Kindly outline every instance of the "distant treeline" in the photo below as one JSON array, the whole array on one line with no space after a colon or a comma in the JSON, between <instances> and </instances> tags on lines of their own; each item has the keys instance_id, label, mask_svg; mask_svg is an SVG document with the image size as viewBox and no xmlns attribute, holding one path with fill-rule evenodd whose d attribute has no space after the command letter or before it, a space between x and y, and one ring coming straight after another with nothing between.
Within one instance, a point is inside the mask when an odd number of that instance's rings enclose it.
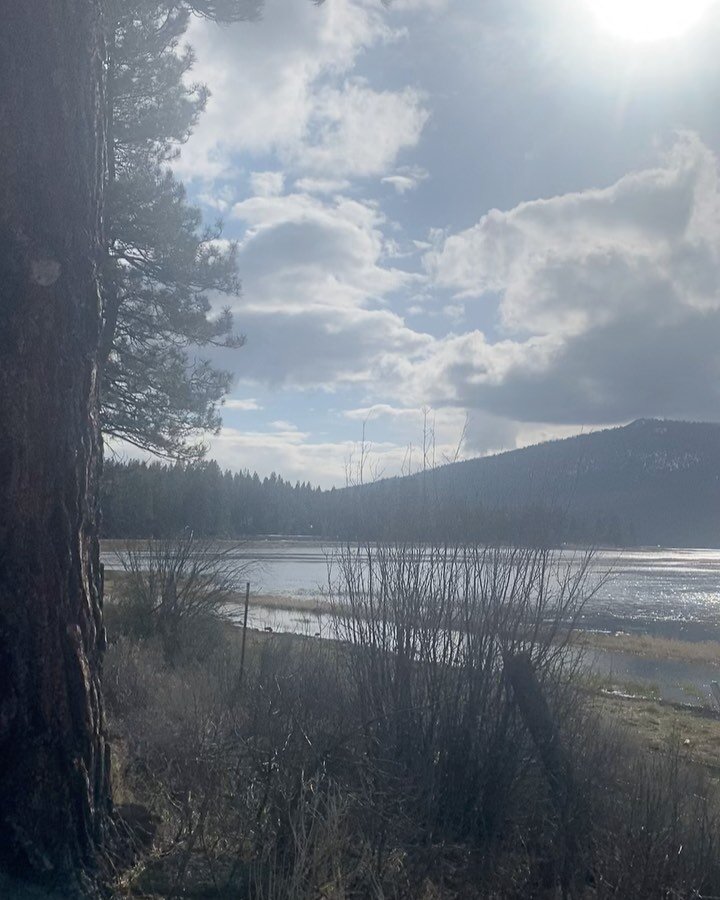
<instances>
[{"instance_id":1,"label":"distant treeline","mask_svg":"<svg viewBox=\"0 0 720 900\"><path fill-rule=\"evenodd\" d=\"M116 538L144 538L173 536L188 528L203 537L232 538L259 534L310 535L333 539L372 539L456 541L476 540L487 541L540 540L555 543L569 540L624 544L629 537L613 517L582 519L553 501L529 503L525 506L504 508L495 500L490 504L470 488L460 495L446 490L441 469L406 478L389 479L363 486L324 490L304 482L291 483L274 474L262 479L255 473L222 471L217 463L177 464L106 461L102 489L102 536Z\"/></svg>"},{"instance_id":2,"label":"distant treeline","mask_svg":"<svg viewBox=\"0 0 720 900\"><path fill-rule=\"evenodd\" d=\"M257 473L224 471L214 461L194 464L169 464L132 461L120 462L109 460L105 463L101 493L102 533L104 537L126 538L167 537L189 528L202 537L231 537L260 534L309 534L317 527L319 499L323 492L307 483L291 483L274 474L261 480Z\"/></svg>"}]
</instances>

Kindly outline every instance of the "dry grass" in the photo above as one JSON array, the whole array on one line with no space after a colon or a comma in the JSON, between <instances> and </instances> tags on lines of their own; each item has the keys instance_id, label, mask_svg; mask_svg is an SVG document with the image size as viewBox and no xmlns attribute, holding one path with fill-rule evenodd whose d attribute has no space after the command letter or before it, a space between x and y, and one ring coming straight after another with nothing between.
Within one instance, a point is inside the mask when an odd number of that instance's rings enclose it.
<instances>
[{"instance_id":1,"label":"dry grass","mask_svg":"<svg viewBox=\"0 0 720 900\"><path fill-rule=\"evenodd\" d=\"M610 634L606 633L576 631L571 638L573 643L584 648L631 654L657 660L674 660L691 663L705 664L720 667L720 642L714 641L692 642L640 634L636 635L623 633Z\"/></svg>"},{"instance_id":2,"label":"dry grass","mask_svg":"<svg viewBox=\"0 0 720 900\"><path fill-rule=\"evenodd\" d=\"M702 766L713 779L720 779L720 717L702 709L682 708L671 704L598 693L594 701L595 707L604 718L622 722L628 733L642 746L654 753L666 752L678 743L683 747L683 751L690 762Z\"/></svg>"},{"instance_id":3,"label":"dry grass","mask_svg":"<svg viewBox=\"0 0 720 900\"><path fill-rule=\"evenodd\" d=\"M299 597L286 595L258 594L251 591L249 601L250 607L261 607L271 609L304 612L329 615L333 614L333 606L329 600L320 596ZM114 602L127 582L127 573L121 570L115 570L105 569L105 585L106 597L110 602ZM229 591L227 595L227 603L242 608L245 602L245 591ZM140 545L139 540L136 544Z\"/></svg>"},{"instance_id":4,"label":"dry grass","mask_svg":"<svg viewBox=\"0 0 720 900\"><path fill-rule=\"evenodd\" d=\"M296 597L284 595L256 594L250 593L249 606L280 610L295 611L329 615L333 614L333 606L327 599L320 597ZM245 601L244 593L234 593L230 601L233 604L242 608Z\"/></svg>"},{"instance_id":5,"label":"dry grass","mask_svg":"<svg viewBox=\"0 0 720 900\"><path fill-rule=\"evenodd\" d=\"M417 807L419 783L371 752L356 724L353 698L340 676L348 650L335 644L291 635L248 634L248 665L243 692L233 702L230 688L237 675L238 629L226 628L227 643L210 660L168 668L152 645L115 643L108 657L109 707L115 734L122 734L123 753L115 768L125 801L145 803L161 823L154 850L116 881L117 897L176 897L290 900L393 897L402 900L557 897L555 867L560 847L557 823L542 774L531 752L524 760L519 781L495 797L499 818L490 833L453 838L441 829L430 832ZM650 704L630 704L603 697L591 709L566 720L561 739L570 746L576 777L577 877L584 883L586 866L596 884L585 883L586 897L691 896L695 887L709 894L720 886L720 874L712 870L716 852L708 790L677 753L687 753L687 763L709 763L718 726ZM690 734L690 748L681 742Z\"/></svg>"},{"instance_id":6,"label":"dry grass","mask_svg":"<svg viewBox=\"0 0 720 900\"><path fill-rule=\"evenodd\" d=\"M582 582L565 582L550 558L502 551L495 555L449 556L441 547L434 554L405 548L371 557L369 567L352 555L344 559L344 643L283 635L248 632L244 672L239 670L241 631L225 624L212 647L167 659L157 638L112 632L105 668L105 689L111 726L123 749L115 769L124 797L147 806L159 822L155 849L116 881L117 897L291 900L366 898L453 900L460 898L641 898L702 896L720 894L719 803L698 762L709 764L714 733L695 720L672 722L648 703L623 725L610 697L586 703L557 645L564 614L582 607ZM533 659L568 766L562 798L518 710L503 674L504 657L521 651Z\"/></svg>"}]
</instances>

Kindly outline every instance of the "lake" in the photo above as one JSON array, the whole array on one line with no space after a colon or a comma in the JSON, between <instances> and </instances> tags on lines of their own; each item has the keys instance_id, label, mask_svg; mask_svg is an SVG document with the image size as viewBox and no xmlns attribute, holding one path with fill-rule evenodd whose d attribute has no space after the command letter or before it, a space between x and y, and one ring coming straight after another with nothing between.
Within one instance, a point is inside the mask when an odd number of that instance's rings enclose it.
<instances>
[{"instance_id":1,"label":"lake","mask_svg":"<svg viewBox=\"0 0 720 900\"><path fill-rule=\"evenodd\" d=\"M639 550L603 550L596 553L592 578L605 579L597 593L587 604L581 624L583 628L612 631L644 632L689 640L720 639L720 550L655 548ZM248 568L238 581L249 580L254 597L269 596L305 601L322 596L327 590L329 560L337 546L331 542L286 538L270 538L237 544L232 556L240 563L246 563ZM251 610L251 622L254 627L315 633L325 631L326 621L312 613L256 607ZM119 569L119 560L115 551L104 548L101 557L108 569ZM570 551L559 551L570 559Z\"/></svg>"}]
</instances>

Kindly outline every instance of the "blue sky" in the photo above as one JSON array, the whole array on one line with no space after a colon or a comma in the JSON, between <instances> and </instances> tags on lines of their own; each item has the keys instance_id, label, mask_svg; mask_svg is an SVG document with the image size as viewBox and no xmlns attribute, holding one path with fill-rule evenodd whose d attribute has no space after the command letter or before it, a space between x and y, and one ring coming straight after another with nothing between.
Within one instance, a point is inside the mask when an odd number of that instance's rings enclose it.
<instances>
[{"instance_id":1,"label":"blue sky","mask_svg":"<svg viewBox=\"0 0 720 900\"><path fill-rule=\"evenodd\" d=\"M216 359L237 374L220 435L211 440L211 454L224 465L332 485L357 476L358 443L365 429L376 473L394 474L420 465L423 430L431 434L436 461L485 453L646 416L720 420L720 188L717 169L720 144L720 7L708 0L604 0L619 19L603 22L597 0L395 0L387 9L375 0L329 0L319 9L307 0L266 0L262 21L222 28L197 20L189 35L198 57L194 75L213 91L206 113L175 167L210 220L222 214L227 237L239 240L243 295L231 303L247 346ZM669 17L669 35L648 40L662 16Z\"/></svg>"}]
</instances>

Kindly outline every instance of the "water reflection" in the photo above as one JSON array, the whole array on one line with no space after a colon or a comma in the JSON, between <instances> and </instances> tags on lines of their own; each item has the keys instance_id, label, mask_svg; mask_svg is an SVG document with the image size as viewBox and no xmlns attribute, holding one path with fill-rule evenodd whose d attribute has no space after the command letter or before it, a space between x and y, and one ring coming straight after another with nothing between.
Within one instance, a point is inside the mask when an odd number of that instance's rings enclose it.
<instances>
[{"instance_id":1,"label":"water reflection","mask_svg":"<svg viewBox=\"0 0 720 900\"><path fill-rule=\"evenodd\" d=\"M613 631L641 631L693 640L720 637L720 550L658 549L618 551L610 550L597 551L594 564L595 577L607 579L588 603L581 623L582 627ZM328 589L328 567L339 546L330 542L302 541L290 539L272 539L237 544L233 556L239 561L252 561L254 565L250 578L253 597L271 596L303 602L320 597ZM251 611L253 627L313 634L326 628L326 617L254 605ZM104 548L101 559L109 570L121 568L117 552ZM559 554L571 561L575 551L563 550Z\"/></svg>"}]
</instances>

